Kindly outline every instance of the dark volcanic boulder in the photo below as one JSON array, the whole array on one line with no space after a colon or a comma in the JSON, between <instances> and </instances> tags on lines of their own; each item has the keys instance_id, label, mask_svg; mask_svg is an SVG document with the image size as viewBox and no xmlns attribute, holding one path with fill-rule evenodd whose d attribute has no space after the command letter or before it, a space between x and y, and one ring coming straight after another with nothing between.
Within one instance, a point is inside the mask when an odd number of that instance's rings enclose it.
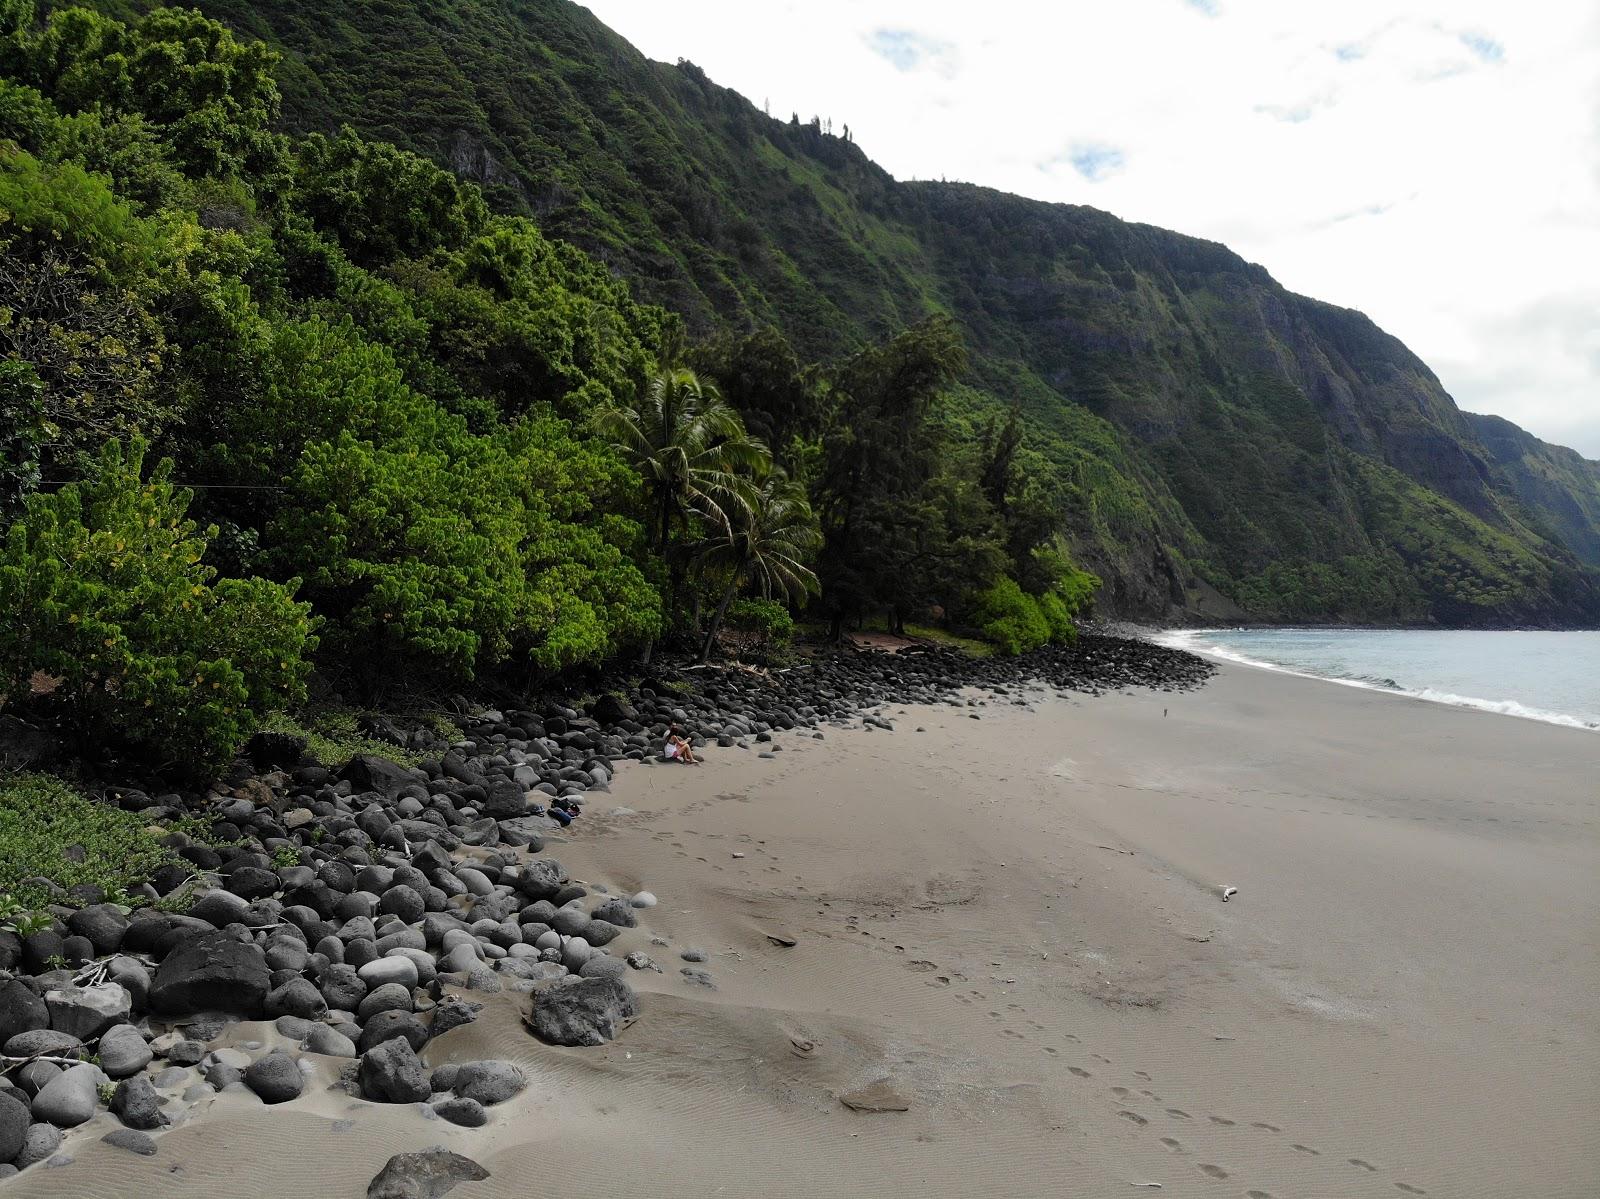
<instances>
[{"instance_id":1,"label":"dark volcanic boulder","mask_svg":"<svg viewBox=\"0 0 1600 1199\"><path fill-rule=\"evenodd\" d=\"M627 983L617 978L584 978L574 983L563 983L535 993L527 1024L538 1038L549 1043L570 1046L596 1046L614 1038L620 1029L638 1015L637 997Z\"/></svg>"},{"instance_id":2,"label":"dark volcanic boulder","mask_svg":"<svg viewBox=\"0 0 1600 1199\"><path fill-rule=\"evenodd\" d=\"M472 1160L437 1147L424 1152L398 1154L390 1158L384 1167L372 1180L367 1190L367 1199L439 1199L461 1182L486 1180L490 1175L486 1169Z\"/></svg>"},{"instance_id":3,"label":"dark volcanic boulder","mask_svg":"<svg viewBox=\"0 0 1600 1199\"><path fill-rule=\"evenodd\" d=\"M392 798L408 787L417 785L418 780L409 769L387 759L368 754L357 754L340 772L340 777L349 781L357 791L375 791Z\"/></svg>"},{"instance_id":4,"label":"dark volcanic boulder","mask_svg":"<svg viewBox=\"0 0 1600 1199\"><path fill-rule=\"evenodd\" d=\"M603 726L618 724L625 720L636 719L636 713L624 700L613 694L607 693L598 698L592 707L592 717Z\"/></svg>"},{"instance_id":5,"label":"dark volcanic boulder","mask_svg":"<svg viewBox=\"0 0 1600 1199\"><path fill-rule=\"evenodd\" d=\"M632 928L637 926L637 918L630 903L624 899L616 898L607 901L595 908L591 915L592 919L606 922L612 925L624 928Z\"/></svg>"},{"instance_id":6,"label":"dark volcanic boulder","mask_svg":"<svg viewBox=\"0 0 1600 1199\"><path fill-rule=\"evenodd\" d=\"M246 1068L243 1075L245 1084L268 1105L289 1101L299 1096L304 1088L304 1078L294 1059L282 1051L274 1051L259 1059Z\"/></svg>"},{"instance_id":7,"label":"dark volcanic boulder","mask_svg":"<svg viewBox=\"0 0 1600 1199\"><path fill-rule=\"evenodd\" d=\"M246 744L245 753L250 759L256 770L264 772L276 769L293 769L298 767L306 751L308 743L306 738L300 735L281 732L257 731Z\"/></svg>"},{"instance_id":8,"label":"dark volcanic boulder","mask_svg":"<svg viewBox=\"0 0 1600 1199\"><path fill-rule=\"evenodd\" d=\"M0 1162L8 1162L20 1153L31 1118L29 1106L22 1098L22 1092L0 1091Z\"/></svg>"},{"instance_id":9,"label":"dark volcanic boulder","mask_svg":"<svg viewBox=\"0 0 1600 1199\"><path fill-rule=\"evenodd\" d=\"M529 899L535 901L552 898L561 889L563 871L559 862L550 858L538 858L523 864L516 882L516 889Z\"/></svg>"},{"instance_id":10,"label":"dark volcanic boulder","mask_svg":"<svg viewBox=\"0 0 1600 1199\"><path fill-rule=\"evenodd\" d=\"M427 1101L432 1093L427 1072L406 1040L399 1037L387 1040L365 1052L361 1058L357 1070L357 1080L363 1097L377 1102L406 1103Z\"/></svg>"},{"instance_id":11,"label":"dark volcanic boulder","mask_svg":"<svg viewBox=\"0 0 1600 1199\"><path fill-rule=\"evenodd\" d=\"M488 785L486 798L478 805L481 814L496 820L517 818L526 814L527 807L524 789L511 779L502 777L492 780Z\"/></svg>"},{"instance_id":12,"label":"dark volcanic boulder","mask_svg":"<svg viewBox=\"0 0 1600 1199\"><path fill-rule=\"evenodd\" d=\"M164 1127L168 1122L167 1118L160 1110L160 1098L148 1076L144 1074L138 1074L119 1082L113 1093L110 1103L111 1110L127 1127L142 1130L150 1130Z\"/></svg>"},{"instance_id":13,"label":"dark volcanic boulder","mask_svg":"<svg viewBox=\"0 0 1600 1199\"><path fill-rule=\"evenodd\" d=\"M253 1019L262 1018L269 987L269 972L262 949L219 933L201 935L172 951L159 965L150 992L150 1009L157 1014L177 1015L203 1011L222 1011Z\"/></svg>"},{"instance_id":14,"label":"dark volcanic boulder","mask_svg":"<svg viewBox=\"0 0 1600 1199\"><path fill-rule=\"evenodd\" d=\"M49 1027L49 1013L44 1001L32 990L16 979L9 979L0 983L0 1046L17 1034Z\"/></svg>"}]
</instances>

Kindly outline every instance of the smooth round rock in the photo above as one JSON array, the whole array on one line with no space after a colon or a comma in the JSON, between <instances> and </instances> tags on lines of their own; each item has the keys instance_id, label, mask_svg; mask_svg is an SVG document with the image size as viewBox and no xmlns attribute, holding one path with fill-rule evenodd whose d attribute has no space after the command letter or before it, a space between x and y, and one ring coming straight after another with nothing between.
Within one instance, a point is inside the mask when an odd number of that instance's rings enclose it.
<instances>
[{"instance_id":1,"label":"smooth round rock","mask_svg":"<svg viewBox=\"0 0 1600 1199\"><path fill-rule=\"evenodd\" d=\"M304 1090L304 1078L296 1061L285 1052L274 1051L254 1062L244 1072L244 1083L267 1104L277 1104L297 1098Z\"/></svg>"},{"instance_id":2,"label":"smooth round rock","mask_svg":"<svg viewBox=\"0 0 1600 1199\"><path fill-rule=\"evenodd\" d=\"M408 990L416 987L419 982L418 964L409 957L396 954L369 962L358 969L357 975L370 988L376 989L387 984L400 984Z\"/></svg>"},{"instance_id":3,"label":"smooth round rock","mask_svg":"<svg viewBox=\"0 0 1600 1199\"><path fill-rule=\"evenodd\" d=\"M153 1156L157 1151L156 1143L147 1133L130 1128L117 1129L101 1138L102 1142L143 1156Z\"/></svg>"},{"instance_id":4,"label":"smooth round rock","mask_svg":"<svg viewBox=\"0 0 1600 1199\"><path fill-rule=\"evenodd\" d=\"M128 1078L144 1069L153 1058L153 1053L143 1036L134 1025L122 1024L109 1029L102 1035L98 1049L101 1069L112 1079Z\"/></svg>"},{"instance_id":5,"label":"smooth round rock","mask_svg":"<svg viewBox=\"0 0 1600 1199\"><path fill-rule=\"evenodd\" d=\"M61 1128L74 1127L91 1119L95 1112L98 1099L98 1087L105 1077L99 1068L91 1064L83 1063L67 1069L44 1086L32 1101L31 1110L35 1119L45 1121Z\"/></svg>"},{"instance_id":6,"label":"smooth round rock","mask_svg":"<svg viewBox=\"0 0 1600 1199\"><path fill-rule=\"evenodd\" d=\"M488 1114L482 1105L473 1099L457 1096L453 1096L434 1102L431 1106L433 1111L442 1119L459 1126L472 1128L481 1127L488 1122Z\"/></svg>"}]
</instances>

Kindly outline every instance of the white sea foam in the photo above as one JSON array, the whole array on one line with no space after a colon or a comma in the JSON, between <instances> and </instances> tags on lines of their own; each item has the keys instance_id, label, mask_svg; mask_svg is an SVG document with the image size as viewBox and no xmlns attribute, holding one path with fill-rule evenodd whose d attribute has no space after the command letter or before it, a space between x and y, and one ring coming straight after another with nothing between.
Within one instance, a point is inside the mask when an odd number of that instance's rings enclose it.
<instances>
[{"instance_id":1,"label":"white sea foam","mask_svg":"<svg viewBox=\"0 0 1600 1199\"><path fill-rule=\"evenodd\" d=\"M1217 630L1164 630L1151 635L1154 642L1219 660L1294 676L1368 690L1382 691L1452 706L1462 707L1591 731L1600 730L1600 724L1589 722L1567 713L1539 708L1509 699L1498 700L1458 694L1429 687L1406 687L1390 679L1353 678L1312 672L1253 657L1207 639Z\"/></svg>"}]
</instances>

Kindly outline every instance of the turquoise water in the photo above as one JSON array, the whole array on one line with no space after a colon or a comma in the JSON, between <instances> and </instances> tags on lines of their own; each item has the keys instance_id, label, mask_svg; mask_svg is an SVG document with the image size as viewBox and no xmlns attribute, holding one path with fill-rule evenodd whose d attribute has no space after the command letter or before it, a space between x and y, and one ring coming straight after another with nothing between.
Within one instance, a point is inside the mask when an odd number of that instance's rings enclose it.
<instances>
[{"instance_id":1,"label":"turquoise water","mask_svg":"<svg viewBox=\"0 0 1600 1199\"><path fill-rule=\"evenodd\" d=\"M1161 634L1158 640L1205 655L1365 687L1397 691L1427 699L1561 724L1600 729L1600 632L1287 629L1188 629Z\"/></svg>"}]
</instances>

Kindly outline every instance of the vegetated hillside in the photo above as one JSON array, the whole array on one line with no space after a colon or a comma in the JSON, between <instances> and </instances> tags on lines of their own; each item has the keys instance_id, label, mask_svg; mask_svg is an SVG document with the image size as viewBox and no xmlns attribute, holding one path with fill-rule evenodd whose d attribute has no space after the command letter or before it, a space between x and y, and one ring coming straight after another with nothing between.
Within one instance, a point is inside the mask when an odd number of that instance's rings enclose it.
<instances>
[{"instance_id":1,"label":"vegetated hillside","mask_svg":"<svg viewBox=\"0 0 1600 1199\"><path fill-rule=\"evenodd\" d=\"M1362 315L1293 295L1224 247L1075 206L1045 204L961 184L895 182L843 134L815 121L771 118L688 63L655 64L568 0L354 1L331 11L308 0L200 0L202 10L284 49L279 76L291 128L329 130L342 123L425 154L482 184L497 207L534 214L545 231L595 252L646 298L684 313L692 331L776 324L806 358L831 359L937 311L956 317L970 343L969 406L1019 404L1029 420L1031 440L1072 496L1076 554L1106 578L1105 608L1156 617L1184 610L1217 616L1461 623L1592 622L1600 618L1600 582L1580 562L1596 537L1594 510L1571 471L1544 471L1535 487L1521 463L1563 453L1536 441L1513 462L1485 447L1482 427L1457 410L1428 367Z\"/></svg>"},{"instance_id":2,"label":"vegetated hillside","mask_svg":"<svg viewBox=\"0 0 1600 1199\"><path fill-rule=\"evenodd\" d=\"M1581 560L1600 567L1600 461L1587 459L1569 448L1547 444L1509 421L1493 415L1467 414L1467 419L1503 475L1526 505L1550 524L1552 533L1571 547Z\"/></svg>"}]
</instances>

